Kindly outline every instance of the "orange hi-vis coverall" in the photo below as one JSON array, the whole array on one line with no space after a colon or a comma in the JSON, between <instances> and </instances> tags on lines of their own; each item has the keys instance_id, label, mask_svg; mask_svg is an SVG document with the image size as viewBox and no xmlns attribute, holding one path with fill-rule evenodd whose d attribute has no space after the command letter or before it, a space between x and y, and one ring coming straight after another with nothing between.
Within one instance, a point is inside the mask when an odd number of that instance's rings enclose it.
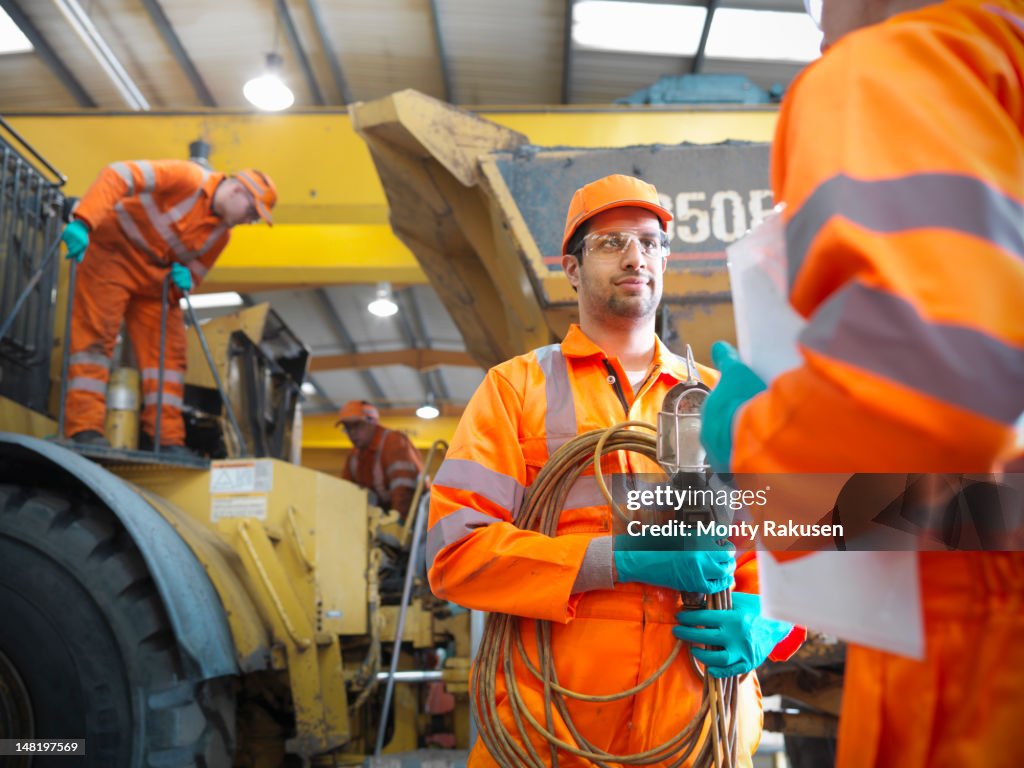
<instances>
[{"instance_id":1,"label":"orange hi-vis coverall","mask_svg":"<svg viewBox=\"0 0 1024 768\"><path fill-rule=\"evenodd\" d=\"M612 583L612 514L590 471L579 479L569 494L554 538L518 528L510 521L523 496L553 451L577 435L628 420L654 422L668 389L687 378L687 364L658 341L651 369L635 395L618 360L607 356L574 324L562 343L534 350L491 369L466 408L433 486L427 546L430 584L435 594L465 607L520 616L524 645L536 666L535 620L552 621L551 644L559 684L580 693L603 694L625 691L651 676L674 648L675 615L681 608L679 592L636 583ZM599 704L569 700L570 715L584 737L602 749L618 754L637 753L659 745L683 730L700 706L702 684L685 652L656 682L633 696ZM745 766L759 742L762 722L759 685L752 674L739 687L739 753ZM664 474L655 462L638 454L620 452L604 457L603 472ZM522 694L535 718L545 723L542 686L517 656L514 662ZM736 590L757 592L756 564L746 555L736 571ZM499 671L496 705L509 732L518 734L507 698L503 673ZM772 653L773 660L788 658L803 640L803 630L794 630ZM496 765L481 739L470 754L471 767ZM557 714L554 729L560 739L577 743ZM590 765L574 755L559 753L560 766ZM535 732L537 754L550 754ZM714 381L716 372L701 367L701 377Z\"/></svg>"},{"instance_id":2,"label":"orange hi-vis coverall","mask_svg":"<svg viewBox=\"0 0 1024 768\"><path fill-rule=\"evenodd\" d=\"M396 510L403 519L408 515L418 478L423 466L422 458L407 436L400 432L389 430L378 424L367 448L361 450L353 449L343 467L342 477L374 492L382 508Z\"/></svg>"},{"instance_id":3,"label":"orange hi-vis coverall","mask_svg":"<svg viewBox=\"0 0 1024 768\"><path fill-rule=\"evenodd\" d=\"M1014 454L1013 424L1024 410L1024 7L1022 0L952 0L907 13L847 35L799 76L783 102L773 147L772 180L775 199L784 201L790 302L809 322L800 339L804 362L742 408L734 426L733 472L990 472ZM922 553L919 558L927 658L920 662L861 647L849 648L839 739L839 768L884 767L1024 766L1024 553Z\"/></svg>"},{"instance_id":4,"label":"orange hi-vis coverall","mask_svg":"<svg viewBox=\"0 0 1024 768\"><path fill-rule=\"evenodd\" d=\"M84 430L104 431L105 395L114 346L123 318L141 371L143 399L142 428L151 437L154 433L159 375L161 299L162 285L173 260L185 265L191 270L194 286L198 286L228 242L229 230L211 209L214 191L225 177L186 160L116 162L104 169L77 206L73 214L91 228L89 248L78 270L72 318L65 432L70 436ZM183 445L185 436L182 415L186 350L183 316L172 285L169 300L160 443L168 445Z\"/></svg>"}]
</instances>

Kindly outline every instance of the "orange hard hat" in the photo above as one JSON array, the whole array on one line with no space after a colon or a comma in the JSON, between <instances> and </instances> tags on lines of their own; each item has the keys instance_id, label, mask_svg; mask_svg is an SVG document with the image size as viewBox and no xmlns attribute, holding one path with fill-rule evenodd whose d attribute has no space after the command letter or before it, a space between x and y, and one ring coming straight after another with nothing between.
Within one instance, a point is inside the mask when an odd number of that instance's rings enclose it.
<instances>
[{"instance_id":1,"label":"orange hard hat","mask_svg":"<svg viewBox=\"0 0 1024 768\"><path fill-rule=\"evenodd\" d=\"M589 219L601 212L619 207L637 207L651 211L659 218L663 232L667 230L667 226L673 217L670 211L661 205L656 188L649 183L634 177L618 174L614 174L590 183L577 190L574 194L568 210L562 244L562 253L565 254L568 243L578 228Z\"/></svg>"},{"instance_id":2,"label":"orange hard hat","mask_svg":"<svg viewBox=\"0 0 1024 768\"><path fill-rule=\"evenodd\" d=\"M368 402L360 400L352 400L347 402L339 409L336 420L335 426L343 422L358 421L373 421L375 422L379 420L379 411L375 406Z\"/></svg>"},{"instance_id":3,"label":"orange hard hat","mask_svg":"<svg viewBox=\"0 0 1024 768\"><path fill-rule=\"evenodd\" d=\"M268 225L272 225L271 210L277 202L277 190L271 179L263 173L254 169L245 169L237 173L235 177L248 191L253 197L258 214Z\"/></svg>"}]
</instances>

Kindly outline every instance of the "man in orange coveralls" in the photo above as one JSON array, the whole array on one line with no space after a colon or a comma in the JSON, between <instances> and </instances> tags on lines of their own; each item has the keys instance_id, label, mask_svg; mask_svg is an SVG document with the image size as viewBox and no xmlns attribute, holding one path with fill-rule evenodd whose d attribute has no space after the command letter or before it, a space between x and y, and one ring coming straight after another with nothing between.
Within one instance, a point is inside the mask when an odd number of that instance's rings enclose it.
<instances>
[{"instance_id":1,"label":"man in orange coveralls","mask_svg":"<svg viewBox=\"0 0 1024 768\"><path fill-rule=\"evenodd\" d=\"M783 101L773 146L772 181L775 198L788 204L784 214L790 303L809 322L800 339L803 364L765 386L729 347L716 345L714 358L723 378L705 406L702 437L714 467L739 472L985 473L995 471L1015 453L1013 425L1024 409L1024 4L1021 0L951 0L945 1L825 0L822 22L825 55L801 74ZM918 557L927 656L921 662L859 646L849 648L838 748L840 768L1024 765L1024 554L1017 552L922 552Z\"/></svg>"},{"instance_id":2,"label":"man in orange coveralls","mask_svg":"<svg viewBox=\"0 0 1024 768\"><path fill-rule=\"evenodd\" d=\"M354 447L343 468L341 477L374 492L378 503L385 509L395 509L403 521L407 517L423 462L422 458L408 437L401 432L387 429L380 425L378 408L365 401L353 400L344 404L339 411L335 425L341 424Z\"/></svg>"},{"instance_id":3,"label":"man in orange coveralls","mask_svg":"<svg viewBox=\"0 0 1024 768\"><path fill-rule=\"evenodd\" d=\"M66 411L66 433L79 444L108 445L104 436L105 396L113 350L123 318L141 371L143 400L141 444L152 446L155 427L159 369L162 284L168 273L177 291L190 291L203 280L228 242L231 227L261 219L269 224L278 193L268 176L251 168L232 176L208 170L189 160L116 162L106 167L83 197L63 235L70 257L79 262L72 317ZM186 351L183 315L172 289L168 311L161 425L161 452L187 455L182 409Z\"/></svg>"},{"instance_id":4,"label":"man in orange coveralls","mask_svg":"<svg viewBox=\"0 0 1024 768\"><path fill-rule=\"evenodd\" d=\"M668 390L688 377L686 362L665 347L653 330L668 250L667 226L672 218L649 183L615 174L578 189L569 208L563 240L563 270L578 293L580 324L572 326L562 343L536 349L491 369L466 408L433 487L427 546L430 582L435 595L467 607L520 616L525 647L536 665L535 619L552 621L551 644L559 685L581 693L625 692L650 676L672 652L681 591L709 593L728 588L735 568L736 610L701 612L727 615L745 625L745 630L721 641L729 658L712 658L713 674L743 674L770 658L786 659L801 643L803 631L762 617L756 607L757 584L754 563L731 548L664 552L630 551L612 531L612 513L597 488L590 468L569 494L555 537L517 528L510 520L525 492L554 451L576 435L632 419L653 423ZM701 703L702 685L686 649L655 683L630 696L611 702L568 701L570 715L581 736L599 749L619 755L639 753L666 742L687 727ZM739 764L749 766L761 732L760 692L752 674L739 684ZM542 687L517 657L513 661L525 703L538 722L546 722ZM605 473L662 473L654 462L638 454L618 452L605 458ZM506 692L503 670L499 672L495 703L506 728L523 744ZM481 738L470 757L472 767L497 764ZM553 728L560 740L579 744L556 711ZM541 735L530 729L530 740L546 761L551 754ZM560 751L560 766L591 765L579 757ZM701 366L700 376L713 380L714 372Z\"/></svg>"}]
</instances>

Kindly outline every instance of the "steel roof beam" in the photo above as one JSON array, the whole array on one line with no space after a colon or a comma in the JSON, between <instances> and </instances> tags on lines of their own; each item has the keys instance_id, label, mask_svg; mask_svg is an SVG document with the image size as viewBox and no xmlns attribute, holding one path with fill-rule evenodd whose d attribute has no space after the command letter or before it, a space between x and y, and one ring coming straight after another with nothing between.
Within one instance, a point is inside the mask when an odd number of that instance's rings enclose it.
<instances>
[{"instance_id":1,"label":"steel roof beam","mask_svg":"<svg viewBox=\"0 0 1024 768\"><path fill-rule=\"evenodd\" d=\"M188 55L165 13L157 0L140 0L164 41L170 49L179 66L187 77L201 103L205 106L212 107L218 106L214 98L194 64Z\"/></svg>"},{"instance_id":2,"label":"steel roof beam","mask_svg":"<svg viewBox=\"0 0 1024 768\"><path fill-rule=\"evenodd\" d=\"M349 333L329 296L324 289L320 288L314 292L328 320L330 326L348 352L352 353L359 352L356 343ZM387 399L383 390L373 373L367 370L360 370L359 374L374 400L386 403Z\"/></svg>"},{"instance_id":3,"label":"steel roof beam","mask_svg":"<svg viewBox=\"0 0 1024 768\"><path fill-rule=\"evenodd\" d=\"M441 22L438 0L430 0L430 10L435 39L440 63L444 92L443 96L445 101L454 104L454 94L451 74Z\"/></svg>"},{"instance_id":4,"label":"steel roof beam","mask_svg":"<svg viewBox=\"0 0 1024 768\"><path fill-rule=\"evenodd\" d=\"M715 11L718 5L718 0L707 0L706 5L706 15L698 47L691 62L691 74L698 74L702 70L705 57L706 47Z\"/></svg>"},{"instance_id":5,"label":"steel roof beam","mask_svg":"<svg viewBox=\"0 0 1024 768\"><path fill-rule=\"evenodd\" d=\"M23 12L15 0L0 0L0 6L8 15L29 40L44 63L71 94L80 107L96 108L97 104L70 70L63 62L32 22Z\"/></svg>"},{"instance_id":6,"label":"steel roof beam","mask_svg":"<svg viewBox=\"0 0 1024 768\"><path fill-rule=\"evenodd\" d=\"M319 4L317 0L307 0L307 5L324 54L330 67L335 87L344 105L350 104L353 100L352 95L338 59L331 43Z\"/></svg>"},{"instance_id":7,"label":"steel roof beam","mask_svg":"<svg viewBox=\"0 0 1024 768\"><path fill-rule=\"evenodd\" d=\"M275 0L278 17L303 70L310 91L314 101L319 106L324 106L325 102L306 52L302 44L293 18L285 0Z\"/></svg>"}]
</instances>

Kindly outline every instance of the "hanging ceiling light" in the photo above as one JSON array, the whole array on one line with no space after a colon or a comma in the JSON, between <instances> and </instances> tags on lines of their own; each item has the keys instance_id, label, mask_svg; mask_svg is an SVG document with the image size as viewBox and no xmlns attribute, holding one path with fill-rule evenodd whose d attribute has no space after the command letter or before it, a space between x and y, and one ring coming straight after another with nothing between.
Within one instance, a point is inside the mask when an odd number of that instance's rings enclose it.
<instances>
[{"instance_id":1,"label":"hanging ceiling light","mask_svg":"<svg viewBox=\"0 0 1024 768\"><path fill-rule=\"evenodd\" d=\"M261 110L270 111L279 111L289 108L294 102L294 94L281 78L282 59L277 53L268 53L266 59L266 68L263 74L249 80L243 87L243 93L248 101Z\"/></svg>"},{"instance_id":2,"label":"hanging ceiling light","mask_svg":"<svg viewBox=\"0 0 1024 768\"><path fill-rule=\"evenodd\" d=\"M428 395L427 400L416 411L417 417L427 420L437 418L441 413L434 403L434 396L431 391Z\"/></svg>"},{"instance_id":3,"label":"hanging ceiling light","mask_svg":"<svg viewBox=\"0 0 1024 768\"><path fill-rule=\"evenodd\" d=\"M398 311L398 306L393 299L391 286L389 282L380 282L377 287L376 298L370 302L367 308L371 314L383 318L395 315Z\"/></svg>"}]
</instances>

